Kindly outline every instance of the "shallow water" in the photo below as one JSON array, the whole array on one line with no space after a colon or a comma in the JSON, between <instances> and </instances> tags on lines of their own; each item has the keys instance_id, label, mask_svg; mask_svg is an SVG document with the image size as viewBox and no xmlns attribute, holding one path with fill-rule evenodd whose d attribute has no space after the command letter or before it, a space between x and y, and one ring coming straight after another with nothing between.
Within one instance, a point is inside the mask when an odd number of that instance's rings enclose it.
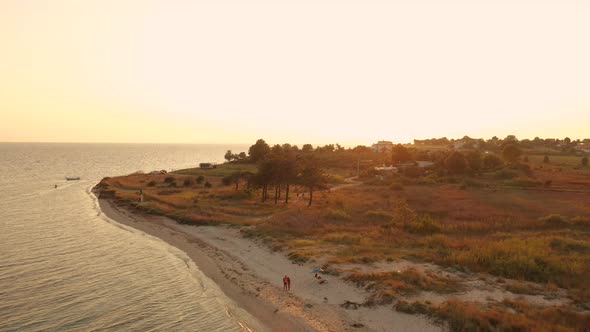
<instances>
[{"instance_id":1,"label":"shallow water","mask_svg":"<svg viewBox=\"0 0 590 332\"><path fill-rule=\"evenodd\" d=\"M159 240L115 223L99 213L96 201L88 190L103 177L126 174L141 170L146 171L192 167L202 161L222 161L226 150L245 151L247 146L195 145L36 144L13 143L0 143L0 331L119 331L123 330L144 331L243 331L240 321L253 319L220 292L218 287L202 274L183 253ZM65 176L81 176L81 181L65 181Z\"/></svg>"}]
</instances>

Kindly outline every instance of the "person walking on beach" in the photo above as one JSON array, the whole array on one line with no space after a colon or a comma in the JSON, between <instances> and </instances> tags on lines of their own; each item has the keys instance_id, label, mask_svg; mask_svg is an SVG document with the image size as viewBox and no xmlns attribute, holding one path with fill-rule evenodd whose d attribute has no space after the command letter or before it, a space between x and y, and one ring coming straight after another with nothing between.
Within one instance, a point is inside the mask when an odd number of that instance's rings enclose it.
<instances>
[{"instance_id":1,"label":"person walking on beach","mask_svg":"<svg viewBox=\"0 0 590 332\"><path fill-rule=\"evenodd\" d=\"M286 274L283 278L283 290L286 291L288 290L288 278Z\"/></svg>"},{"instance_id":2,"label":"person walking on beach","mask_svg":"<svg viewBox=\"0 0 590 332\"><path fill-rule=\"evenodd\" d=\"M286 279L287 283L287 291L290 291L290 286L291 282L290 277L286 276L287 280Z\"/></svg>"}]
</instances>

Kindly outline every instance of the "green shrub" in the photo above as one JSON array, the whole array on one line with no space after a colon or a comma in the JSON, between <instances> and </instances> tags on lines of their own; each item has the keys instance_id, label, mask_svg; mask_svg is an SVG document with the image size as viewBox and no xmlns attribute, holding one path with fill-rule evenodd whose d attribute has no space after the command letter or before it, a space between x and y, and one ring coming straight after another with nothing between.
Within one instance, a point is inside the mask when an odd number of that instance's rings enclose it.
<instances>
[{"instance_id":1,"label":"green shrub","mask_svg":"<svg viewBox=\"0 0 590 332\"><path fill-rule=\"evenodd\" d=\"M585 242L566 238L554 238L550 243L551 248L557 250L567 253L572 251L581 253L585 253L590 251L590 244Z\"/></svg>"},{"instance_id":2,"label":"green shrub","mask_svg":"<svg viewBox=\"0 0 590 332\"><path fill-rule=\"evenodd\" d=\"M205 181L204 187L207 188L211 188L212 186L212 184L207 181L206 183Z\"/></svg>"},{"instance_id":3,"label":"green shrub","mask_svg":"<svg viewBox=\"0 0 590 332\"><path fill-rule=\"evenodd\" d=\"M497 179L502 179L500 180L507 179L511 179L517 176L518 176L518 172L507 169L502 169L500 170L499 170L494 173L494 177Z\"/></svg>"},{"instance_id":4,"label":"green shrub","mask_svg":"<svg viewBox=\"0 0 590 332\"><path fill-rule=\"evenodd\" d=\"M568 223L567 219L565 217L558 214L553 214L540 218L540 221L544 222L545 224L555 226L559 226L564 225Z\"/></svg>"},{"instance_id":5,"label":"green shrub","mask_svg":"<svg viewBox=\"0 0 590 332\"><path fill-rule=\"evenodd\" d=\"M441 224L437 221L433 219L428 215L422 215L417 217L414 221L404 224L404 229L412 233L426 234L430 234L440 232L442 228Z\"/></svg>"},{"instance_id":6,"label":"green shrub","mask_svg":"<svg viewBox=\"0 0 590 332\"><path fill-rule=\"evenodd\" d=\"M347 235L333 234L329 234L323 239L327 242L333 243L337 244L350 245L360 244L361 238L360 236L356 235Z\"/></svg>"},{"instance_id":7,"label":"green shrub","mask_svg":"<svg viewBox=\"0 0 590 332\"><path fill-rule=\"evenodd\" d=\"M396 311L414 315L415 314L426 314L430 312L430 311L429 307L425 304L421 302L416 302L410 303L406 301L402 300L399 300L395 305L395 309Z\"/></svg>"},{"instance_id":8,"label":"green shrub","mask_svg":"<svg viewBox=\"0 0 590 332\"><path fill-rule=\"evenodd\" d=\"M197 185L198 184L202 184L204 180L204 176L200 175L199 175L196 180Z\"/></svg>"},{"instance_id":9,"label":"green shrub","mask_svg":"<svg viewBox=\"0 0 590 332\"><path fill-rule=\"evenodd\" d=\"M577 216L572 218L571 217L571 222L579 226L590 226L590 217Z\"/></svg>"},{"instance_id":10,"label":"green shrub","mask_svg":"<svg viewBox=\"0 0 590 332\"><path fill-rule=\"evenodd\" d=\"M221 195L220 198L226 200L238 200L249 199L251 196L251 192L245 191L231 191L231 192Z\"/></svg>"},{"instance_id":11,"label":"green shrub","mask_svg":"<svg viewBox=\"0 0 590 332\"><path fill-rule=\"evenodd\" d=\"M305 263L309 261L309 257L299 252L295 251L288 253L288 258L294 263Z\"/></svg>"},{"instance_id":12,"label":"green shrub","mask_svg":"<svg viewBox=\"0 0 590 332\"><path fill-rule=\"evenodd\" d=\"M390 221L393 219L393 215L390 213L385 211L379 210L370 210L365 213L365 215L368 219L378 221Z\"/></svg>"},{"instance_id":13,"label":"green shrub","mask_svg":"<svg viewBox=\"0 0 590 332\"><path fill-rule=\"evenodd\" d=\"M542 186L543 182L524 177L518 177L508 181L505 181L505 184L509 186L524 187L535 187Z\"/></svg>"},{"instance_id":14,"label":"green shrub","mask_svg":"<svg viewBox=\"0 0 590 332\"><path fill-rule=\"evenodd\" d=\"M342 210L336 209L329 209L325 212L324 216L328 219L339 220L348 220L351 218L349 214Z\"/></svg>"}]
</instances>

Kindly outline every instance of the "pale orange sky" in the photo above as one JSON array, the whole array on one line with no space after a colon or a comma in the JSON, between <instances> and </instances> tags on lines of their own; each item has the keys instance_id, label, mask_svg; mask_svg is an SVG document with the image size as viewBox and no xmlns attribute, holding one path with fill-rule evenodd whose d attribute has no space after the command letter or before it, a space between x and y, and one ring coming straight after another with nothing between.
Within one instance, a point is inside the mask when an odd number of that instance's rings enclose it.
<instances>
[{"instance_id":1,"label":"pale orange sky","mask_svg":"<svg viewBox=\"0 0 590 332\"><path fill-rule=\"evenodd\" d=\"M0 11L0 141L250 143L261 136L270 142L365 144L381 139L405 142L413 138L516 135L522 137L590 138L590 1L452 1L318 1L148 1L142 0L52 1L1 0Z\"/></svg>"}]
</instances>

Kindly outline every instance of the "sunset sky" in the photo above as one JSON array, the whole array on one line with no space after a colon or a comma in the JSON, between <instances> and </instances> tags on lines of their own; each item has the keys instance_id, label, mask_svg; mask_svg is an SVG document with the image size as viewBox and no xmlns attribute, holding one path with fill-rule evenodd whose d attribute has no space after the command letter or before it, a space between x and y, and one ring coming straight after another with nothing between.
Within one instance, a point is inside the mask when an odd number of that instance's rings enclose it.
<instances>
[{"instance_id":1,"label":"sunset sky","mask_svg":"<svg viewBox=\"0 0 590 332\"><path fill-rule=\"evenodd\" d=\"M340 143L344 145L369 144L381 138L405 143L413 138L473 136L563 137L590 138L590 1L515 1L452 1L342 1L305 0L293 1L148 1L144 0L50 1L1 0L0 11L0 141L215 143L250 143L261 136L271 143Z\"/></svg>"}]
</instances>

